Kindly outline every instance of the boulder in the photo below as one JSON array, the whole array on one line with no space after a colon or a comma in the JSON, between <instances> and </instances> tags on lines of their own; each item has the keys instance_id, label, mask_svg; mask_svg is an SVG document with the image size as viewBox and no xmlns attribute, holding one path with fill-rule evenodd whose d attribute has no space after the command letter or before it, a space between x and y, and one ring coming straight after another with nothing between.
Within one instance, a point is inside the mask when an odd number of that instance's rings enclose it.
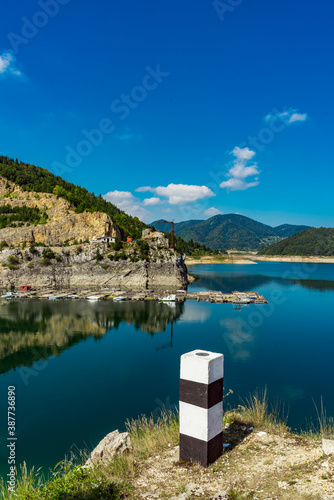
<instances>
[{"instance_id":1,"label":"boulder","mask_svg":"<svg viewBox=\"0 0 334 500\"><path fill-rule=\"evenodd\" d=\"M230 498L227 492L222 490L215 494L212 498L212 500L228 500Z\"/></svg>"},{"instance_id":2,"label":"boulder","mask_svg":"<svg viewBox=\"0 0 334 500\"><path fill-rule=\"evenodd\" d=\"M327 455L329 455L334 454L334 440L330 439L322 439L322 446L323 452Z\"/></svg>"},{"instance_id":3,"label":"boulder","mask_svg":"<svg viewBox=\"0 0 334 500\"><path fill-rule=\"evenodd\" d=\"M116 454L122 454L127 451L131 448L131 441L130 436L128 432L120 433L117 429L104 437L92 452L89 459L87 460L86 465L95 465L99 462L103 462L105 463L112 460Z\"/></svg>"}]
</instances>

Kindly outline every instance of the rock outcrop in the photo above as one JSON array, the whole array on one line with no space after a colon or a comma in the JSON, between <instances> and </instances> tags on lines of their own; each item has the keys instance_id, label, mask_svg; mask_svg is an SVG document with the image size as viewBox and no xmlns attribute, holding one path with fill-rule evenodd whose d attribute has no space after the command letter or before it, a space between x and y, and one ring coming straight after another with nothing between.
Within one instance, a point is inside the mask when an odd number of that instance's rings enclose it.
<instances>
[{"instance_id":1,"label":"rock outcrop","mask_svg":"<svg viewBox=\"0 0 334 500\"><path fill-rule=\"evenodd\" d=\"M91 466L97 465L100 462L106 463L110 461L114 458L116 454L121 455L123 454L131 448L131 441L129 432L120 433L117 429L104 437L92 452L89 458L86 463L86 465Z\"/></svg>"},{"instance_id":2,"label":"rock outcrop","mask_svg":"<svg viewBox=\"0 0 334 500\"><path fill-rule=\"evenodd\" d=\"M12 286L17 289L22 285L30 284L35 288L67 288L84 290L90 288L102 289L113 287L134 288L132 289L182 288L188 284L187 268L183 256L168 248L168 241L164 238L167 243L161 246L161 239L157 240L154 232L152 238L147 240L149 244L149 258L145 260L138 260L134 261L133 257L138 250L136 242L132 242L124 245L127 259L112 262L108 257L108 252L112 251L102 243L64 247L52 247L59 260L53 259L45 266L43 260L43 247L36 248L34 254L27 250L11 249L0 254L0 288L8 289ZM16 264L12 266L13 258Z\"/></svg>"},{"instance_id":3,"label":"rock outcrop","mask_svg":"<svg viewBox=\"0 0 334 500\"><path fill-rule=\"evenodd\" d=\"M48 217L47 222L43 224L25 226L18 228L6 228L0 229L0 241L5 241L10 245L18 246L25 242L28 243L43 243L47 245L54 245L61 244L67 241L71 244L75 241L90 241L95 238L106 236L121 237L121 233L108 214L100 212L90 212L76 213L73 206L66 200L49 193L39 193L23 191L21 188L0 178L0 206L9 204L15 207L20 207L25 205L29 207L36 207L43 211L47 211Z\"/></svg>"},{"instance_id":4,"label":"rock outcrop","mask_svg":"<svg viewBox=\"0 0 334 500\"><path fill-rule=\"evenodd\" d=\"M0 288L17 287L28 283L38 288L59 286L86 289L90 287L100 288L114 286L143 289L161 287L182 287L188 284L187 269L182 255L169 248L169 242L163 233L148 229L143 231L142 239L149 244L148 253L142 255L136 242L125 243L126 256L122 255L122 259L112 262L107 257L108 248L103 244L93 244L76 247L56 248L66 242L70 245L76 242L91 241L96 238L106 236L121 237L120 231L108 214L100 212L90 212L76 213L73 206L66 200L53 194L24 191L16 185L0 178L0 206L8 204L14 207L26 206L31 208L36 207L47 214L48 218L45 224L30 225L26 223L21 227L7 227L0 230L0 241L6 242L8 246L20 247L24 244L40 243L52 247L59 259L42 263L42 249L36 251L34 255L22 250L8 250L0 255ZM9 259L14 259L15 265Z\"/></svg>"}]
</instances>

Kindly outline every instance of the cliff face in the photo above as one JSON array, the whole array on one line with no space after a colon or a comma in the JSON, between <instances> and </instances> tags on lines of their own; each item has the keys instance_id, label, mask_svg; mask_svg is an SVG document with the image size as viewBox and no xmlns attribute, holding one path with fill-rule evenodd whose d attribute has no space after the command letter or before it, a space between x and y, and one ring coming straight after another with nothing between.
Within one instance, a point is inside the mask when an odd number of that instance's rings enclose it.
<instances>
[{"instance_id":1,"label":"cliff face","mask_svg":"<svg viewBox=\"0 0 334 500\"><path fill-rule=\"evenodd\" d=\"M108 214L99 212L93 213L88 212L76 213L69 202L52 194L28 192L23 191L16 185L0 177L0 206L8 204L14 207L36 207L49 215L45 224L35 224L0 229L0 241L4 241L10 246L19 247L24 243L42 243L53 248L59 258L45 264L41 247L33 255L27 250L8 250L0 255L0 279L0 288L7 288L11 285L18 286L28 284L38 287L60 286L86 289L90 287L99 288L117 286L145 289L149 287L182 287L188 283L186 266L183 257L170 249L168 240L159 232L143 231L143 239L149 244L149 253L145 259L138 260L139 248L135 242L123 245L127 254L125 259L111 262L106 255L113 251L102 244L82 245L78 247L67 247L63 249L56 246L68 242L92 240L106 235L120 238L121 233ZM11 254L15 260L15 265L8 260ZM95 258L98 252L99 258Z\"/></svg>"},{"instance_id":2,"label":"cliff face","mask_svg":"<svg viewBox=\"0 0 334 500\"><path fill-rule=\"evenodd\" d=\"M135 242L123 245L127 258L123 260L111 261L108 257L109 252L114 253L102 243L98 243L61 248L57 247L52 248L58 259L51 259L47 266L43 260L43 247L38 247L33 255L29 250L22 251L18 249L8 250L0 254L0 287L8 290L12 284L15 288L29 284L36 288L68 288L85 290L94 288L102 290L113 287L119 287L139 289L158 288L181 288L188 284L187 268L185 264L183 256L168 248L168 242L161 233L152 233L151 238L146 235L146 240L149 245L149 258L145 260L131 261L137 250Z\"/></svg>"},{"instance_id":3,"label":"cliff face","mask_svg":"<svg viewBox=\"0 0 334 500\"><path fill-rule=\"evenodd\" d=\"M0 178L0 206L8 204L19 207L25 205L29 207L36 207L43 211L47 212L49 218L45 224L32 225L19 228L6 228L0 229L0 241L6 241L9 245L20 246L23 242L32 243L43 243L47 245L54 245L68 241L72 244L75 240L90 241L96 237L109 236L120 237L120 232L108 214L97 212L93 213L85 212L79 214L75 212L70 203L64 199L48 193L23 192L21 188Z\"/></svg>"}]
</instances>

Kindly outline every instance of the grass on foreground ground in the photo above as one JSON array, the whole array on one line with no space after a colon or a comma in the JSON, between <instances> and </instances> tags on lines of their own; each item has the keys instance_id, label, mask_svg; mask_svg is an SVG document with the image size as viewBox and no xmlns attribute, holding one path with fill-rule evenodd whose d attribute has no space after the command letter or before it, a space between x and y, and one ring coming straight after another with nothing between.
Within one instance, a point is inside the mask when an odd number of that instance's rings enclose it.
<instances>
[{"instance_id":1,"label":"grass on foreground ground","mask_svg":"<svg viewBox=\"0 0 334 500\"><path fill-rule=\"evenodd\" d=\"M167 411L162 411L160 417L154 420L152 415L149 419L145 416L126 422L126 429L131 435L132 451L121 456L117 456L107 464L102 463L93 468L82 468L88 458L89 452L79 451L71 456L71 460L66 459L58 464L52 472L50 478L46 481L39 469L35 472L34 468L28 471L25 464L20 467L15 492L15 496L7 490L4 479L0 487L0 500L5 500L13 498L20 500L74 500L117 499L131 496L132 487L131 481L137 472L138 465L142 459L167 449L171 446L177 446L179 441L179 425L177 412Z\"/></svg>"},{"instance_id":2,"label":"grass on foreground ground","mask_svg":"<svg viewBox=\"0 0 334 500\"><path fill-rule=\"evenodd\" d=\"M126 429L131 434L132 448L130 452L121 456L116 456L112 462L91 468L81 468L88 457L88 452L78 452L70 460L66 459L56 466L49 479L45 480L39 469L28 471L24 463L19 472L15 496L8 492L4 480L1 486L0 500L7 500L14 498L21 500L80 500L111 499L116 500L127 497L131 498L137 494L133 484L140 474L145 470L147 459L163 453L179 444L179 425L177 412L167 411L161 411L161 415L157 420L152 417L141 416L137 420L126 421ZM232 429L239 429L240 437L240 425L253 426L255 431L263 430L279 435L283 435L289 431L278 405L269 409L266 390L247 397L236 409L225 412L224 425L229 425L230 429L229 441L233 447L239 445L240 439ZM311 433L303 436L314 438L321 436L323 432L333 436L333 420L327 418L322 404L318 413L319 427L317 432L314 425ZM231 500L246 500L254 497L242 491L238 486L231 486L229 490ZM213 473L228 465L232 470L235 465L232 452L225 455L225 464L211 466ZM290 491L288 498L302 498L292 496Z\"/></svg>"}]
</instances>

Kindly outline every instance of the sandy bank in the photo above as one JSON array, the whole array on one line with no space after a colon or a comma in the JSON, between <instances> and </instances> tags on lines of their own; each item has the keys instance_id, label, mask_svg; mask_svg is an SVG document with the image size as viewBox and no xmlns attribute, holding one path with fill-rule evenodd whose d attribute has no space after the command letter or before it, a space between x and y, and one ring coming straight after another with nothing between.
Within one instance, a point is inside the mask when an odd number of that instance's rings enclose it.
<instances>
[{"instance_id":1,"label":"sandy bank","mask_svg":"<svg viewBox=\"0 0 334 500\"><path fill-rule=\"evenodd\" d=\"M216 256L202 257L198 259L186 258L185 264L189 266L200 264L256 264L259 262L275 262L298 263L321 263L334 264L334 257L320 257L312 256L308 257L298 256L260 256L253 254L245 254L244 256L230 254L225 258L217 258Z\"/></svg>"},{"instance_id":2,"label":"sandy bank","mask_svg":"<svg viewBox=\"0 0 334 500\"><path fill-rule=\"evenodd\" d=\"M321 263L334 264L334 257L320 257L312 256L308 257L296 256L271 256L273 257L265 256L253 256L254 260L258 261L279 262L283 262L306 263Z\"/></svg>"},{"instance_id":3,"label":"sandy bank","mask_svg":"<svg viewBox=\"0 0 334 500\"><path fill-rule=\"evenodd\" d=\"M230 255L225 258L218 258L214 256L205 256L198 259L186 258L185 262L187 266L195 265L200 264L256 264L256 262L250 258L245 258L238 256L235 257Z\"/></svg>"}]
</instances>

